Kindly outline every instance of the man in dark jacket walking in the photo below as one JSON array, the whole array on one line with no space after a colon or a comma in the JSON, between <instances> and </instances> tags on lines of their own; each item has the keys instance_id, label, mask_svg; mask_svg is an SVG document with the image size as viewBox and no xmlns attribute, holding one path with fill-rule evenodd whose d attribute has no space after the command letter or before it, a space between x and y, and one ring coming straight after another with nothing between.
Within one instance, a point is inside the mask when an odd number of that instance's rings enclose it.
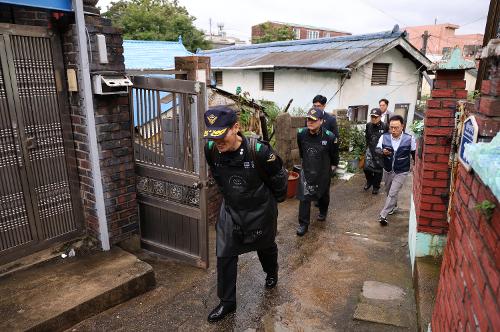
<instances>
[{"instance_id":1,"label":"man in dark jacket walking","mask_svg":"<svg viewBox=\"0 0 500 332\"><path fill-rule=\"evenodd\" d=\"M310 221L310 213L311 201L318 201L319 207L319 213L317 220L322 221L326 220L330 198L329 194L331 178L331 170L337 166L339 160L337 138L332 132L322 127L324 112L318 108L311 108L307 115L307 127L298 129L297 140L300 156L302 160L302 167L297 197L300 201L299 206L299 226L297 230L297 235L302 236L307 232Z\"/></svg>"},{"instance_id":2,"label":"man in dark jacket walking","mask_svg":"<svg viewBox=\"0 0 500 332\"><path fill-rule=\"evenodd\" d=\"M416 146L415 139L410 135L403 132L404 128L404 119L399 115L395 115L390 118L389 128L390 132L383 134L379 139L377 146L376 152L383 155L383 161L385 188L387 195L384 207L380 213L379 221L382 226L388 225L387 216L393 214L397 208L397 197L411 168L411 158L415 160L415 154Z\"/></svg>"},{"instance_id":3,"label":"man in dark jacket walking","mask_svg":"<svg viewBox=\"0 0 500 332\"><path fill-rule=\"evenodd\" d=\"M375 108L370 111L371 122L367 123L365 132L365 136L367 148L366 147L364 170L366 181L364 188L365 191L370 189L373 185L372 194L378 194L383 172L383 159L380 154L376 153L376 149L380 136L388 131L388 125L381 121L381 111L379 108Z\"/></svg>"},{"instance_id":4,"label":"man in dark jacket walking","mask_svg":"<svg viewBox=\"0 0 500 332\"><path fill-rule=\"evenodd\" d=\"M208 315L208 322L215 322L222 319L228 314L236 310L236 284L238 255L256 250L266 276L265 288L274 288L278 280L278 249L275 241L278 211L276 202L282 202L286 197L288 174L283 167L281 159L277 156L268 143L254 139L248 139L239 132L240 127L235 112L225 105L208 109L204 116L207 129L203 137L209 140L205 146L205 155L212 174L223 196L223 200L216 228L217 282L217 293L221 303Z\"/></svg>"}]
</instances>

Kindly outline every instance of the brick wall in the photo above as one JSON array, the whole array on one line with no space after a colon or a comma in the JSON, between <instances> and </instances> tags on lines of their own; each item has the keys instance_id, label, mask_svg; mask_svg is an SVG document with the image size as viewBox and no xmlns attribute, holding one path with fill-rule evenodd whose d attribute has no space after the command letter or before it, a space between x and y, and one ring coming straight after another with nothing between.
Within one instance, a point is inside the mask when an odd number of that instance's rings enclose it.
<instances>
[{"instance_id":1,"label":"brick wall","mask_svg":"<svg viewBox=\"0 0 500 332\"><path fill-rule=\"evenodd\" d=\"M500 326L500 309L499 305L500 293L500 205L491 192L474 173L467 173L460 164L456 188L457 192L454 196L452 202L454 208L452 213L447 243L442 262L440 278L432 320L432 331L496 331ZM475 209L475 205L486 199L494 202L497 207L493 216L489 221Z\"/></svg>"},{"instance_id":2,"label":"brick wall","mask_svg":"<svg viewBox=\"0 0 500 332\"><path fill-rule=\"evenodd\" d=\"M460 163L455 184L455 192L452 199L450 226L446 248L444 252L439 284L432 319L432 331L498 331L500 327L500 205L498 200L473 170L468 173ZM478 123L479 131L479 140L487 142L498 133L500 126L500 54L489 55L487 46L482 61L488 60L490 67L489 80L483 81L479 106L474 115ZM476 209L476 205L487 199L496 206L490 219Z\"/></svg>"},{"instance_id":3,"label":"brick wall","mask_svg":"<svg viewBox=\"0 0 500 332\"><path fill-rule=\"evenodd\" d=\"M338 36L351 35L351 33L337 31L331 30L326 30L319 28L312 28L298 27L290 25L291 28L296 29L300 29L300 39L307 39L308 35L308 31L319 31L319 38L325 38L329 33L329 37L334 37ZM252 42L255 38L263 36L263 31L259 23L259 25L252 26L251 31L251 36ZM278 27L283 26L282 24L272 23L270 24L274 27Z\"/></svg>"},{"instance_id":4,"label":"brick wall","mask_svg":"<svg viewBox=\"0 0 500 332\"><path fill-rule=\"evenodd\" d=\"M434 87L431 93L432 99L427 100L427 109L424 120L425 125L423 138L418 141L418 150L414 172L413 190L417 221L417 231L434 234L445 234L448 230L447 214L450 176L449 158L451 147L451 140L455 124L455 116L457 100L466 98L468 93L465 89L464 70L438 70Z\"/></svg>"}]
</instances>

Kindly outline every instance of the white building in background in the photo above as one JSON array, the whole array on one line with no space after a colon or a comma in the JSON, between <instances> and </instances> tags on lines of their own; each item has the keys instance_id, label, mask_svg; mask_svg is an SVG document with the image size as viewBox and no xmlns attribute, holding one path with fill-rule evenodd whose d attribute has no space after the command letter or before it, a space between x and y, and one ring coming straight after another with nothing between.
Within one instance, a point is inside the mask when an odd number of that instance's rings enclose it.
<instances>
[{"instance_id":1,"label":"white building in background","mask_svg":"<svg viewBox=\"0 0 500 332\"><path fill-rule=\"evenodd\" d=\"M385 98L390 101L389 110L404 115L408 123L412 122L417 96L418 84L421 74L431 62L404 38L405 33L396 28L392 31L369 34L307 40L288 41L230 47L214 50L199 52L199 55L211 56L211 65L215 83L218 88L234 93L239 86L242 91L249 91L251 98L272 100L283 107L292 99L291 109L298 108L306 110L311 107L313 97L318 94L326 96L329 100L326 111L351 108L352 119L361 122L367 120L369 109L377 107L380 99Z\"/></svg>"}]
</instances>

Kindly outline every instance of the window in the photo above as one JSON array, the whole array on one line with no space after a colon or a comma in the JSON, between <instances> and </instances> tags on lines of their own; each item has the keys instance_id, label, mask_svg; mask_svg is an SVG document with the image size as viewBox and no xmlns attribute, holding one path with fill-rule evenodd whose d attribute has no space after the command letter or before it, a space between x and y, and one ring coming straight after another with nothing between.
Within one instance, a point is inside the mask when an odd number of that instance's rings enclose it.
<instances>
[{"instance_id":1,"label":"window","mask_svg":"<svg viewBox=\"0 0 500 332\"><path fill-rule=\"evenodd\" d=\"M312 30L308 30L307 33L307 39L315 39L319 38L319 31Z\"/></svg>"},{"instance_id":2,"label":"window","mask_svg":"<svg viewBox=\"0 0 500 332\"><path fill-rule=\"evenodd\" d=\"M357 105L355 106L350 106L349 105L347 114L349 121L359 123L365 123L367 122L368 112L368 105Z\"/></svg>"},{"instance_id":3,"label":"window","mask_svg":"<svg viewBox=\"0 0 500 332\"><path fill-rule=\"evenodd\" d=\"M261 75L261 89L267 91L274 91L274 72L262 72Z\"/></svg>"},{"instance_id":4,"label":"window","mask_svg":"<svg viewBox=\"0 0 500 332\"><path fill-rule=\"evenodd\" d=\"M403 117L405 123L406 125L406 122L409 110L410 104L408 103L397 103L399 104L395 104L394 111L393 115L399 115Z\"/></svg>"},{"instance_id":5,"label":"window","mask_svg":"<svg viewBox=\"0 0 500 332\"><path fill-rule=\"evenodd\" d=\"M373 65L372 72L371 85L387 85L388 80L388 76L389 64L381 63L374 63Z\"/></svg>"},{"instance_id":6,"label":"window","mask_svg":"<svg viewBox=\"0 0 500 332\"><path fill-rule=\"evenodd\" d=\"M443 47L442 52L443 55L450 53L452 48L450 47Z\"/></svg>"},{"instance_id":7,"label":"window","mask_svg":"<svg viewBox=\"0 0 500 332\"><path fill-rule=\"evenodd\" d=\"M331 33L330 32L326 32L324 35L325 38L327 38L331 37Z\"/></svg>"},{"instance_id":8,"label":"window","mask_svg":"<svg viewBox=\"0 0 500 332\"><path fill-rule=\"evenodd\" d=\"M466 57L470 57L474 56L478 53L481 48L481 46L479 45L464 45L463 50L463 55Z\"/></svg>"},{"instance_id":9,"label":"window","mask_svg":"<svg viewBox=\"0 0 500 332\"><path fill-rule=\"evenodd\" d=\"M293 29L295 34L295 39L301 39L301 29L299 28L295 28Z\"/></svg>"},{"instance_id":10,"label":"window","mask_svg":"<svg viewBox=\"0 0 500 332\"><path fill-rule=\"evenodd\" d=\"M223 84L223 72L221 71L218 71L214 72L215 76L216 86L222 86Z\"/></svg>"}]
</instances>

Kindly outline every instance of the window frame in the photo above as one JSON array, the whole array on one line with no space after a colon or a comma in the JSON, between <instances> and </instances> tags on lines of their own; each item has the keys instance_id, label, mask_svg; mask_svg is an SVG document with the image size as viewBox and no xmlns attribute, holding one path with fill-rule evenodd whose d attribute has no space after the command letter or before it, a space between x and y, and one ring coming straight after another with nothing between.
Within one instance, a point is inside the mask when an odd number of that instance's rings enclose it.
<instances>
[{"instance_id":1,"label":"window frame","mask_svg":"<svg viewBox=\"0 0 500 332\"><path fill-rule=\"evenodd\" d=\"M371 85L374 86L383 86L388 85L389 81L389 79L390 63L373 63L372 68L371 81ZM382 70L382 67L385 67L385 81L379 80L381 79L377 77L376 78L375 73L377 76L380 75L379 71ZM374 72L377 71L377 73Z\"/></svg>"},{"instance_id":2,"label":"window frame","mask_svg":"<svg viewBox=\"0 0 500 332\"><path fill-rule=\"evenodd\" d=\"M223 86L223 72L221 71L214 71L215 86ZM220 75L220 77L217 76ZM220 84L219 82L220 79Z\"/></svg>"},{"instance_id":3,"label":"window frame","mask_svg":"<svg viewBox=\"0 0 500 332\"><path fill-rule=\"evenodd\" d=\"M261 89L263 91L267 91L274 92L275 90L275 72L273 71L264 71L260 73ZM267 79L270 79L270 77L272 74L272 88L268 87L266 89L266 83L265 81L267 75Z\"/></svg>"}]
</instances>

